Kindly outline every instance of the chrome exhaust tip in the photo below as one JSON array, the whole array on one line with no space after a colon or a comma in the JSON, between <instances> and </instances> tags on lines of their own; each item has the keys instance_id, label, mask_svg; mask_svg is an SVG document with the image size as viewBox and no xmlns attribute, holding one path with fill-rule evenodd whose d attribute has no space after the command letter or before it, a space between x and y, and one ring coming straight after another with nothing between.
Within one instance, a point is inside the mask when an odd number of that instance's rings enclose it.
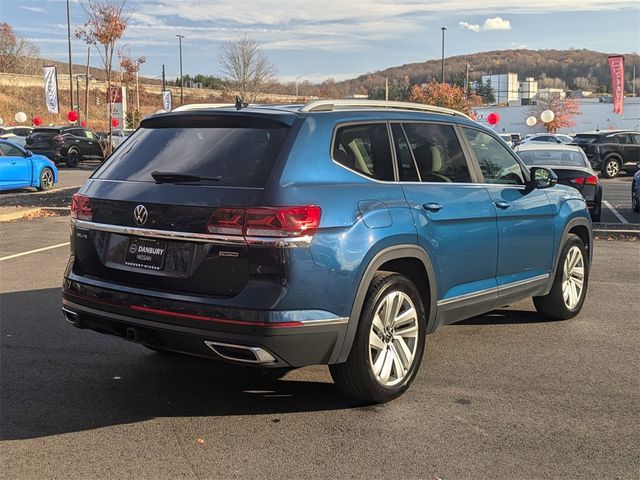
<instances>
[{"instance_id":1,"label":"chrome exhaust tip","mask_svg":"<svg viewBox=\"0 0 640 480\"><path fill-rule=\"evenodd\" d=\"M79 314L63 306L62 309L65 319L70 323L77 327L79 327L81 323Z\"/></svg>"},{"instance_id":2,"label":"chrome exhaust tip","mask_svg":"<svg viewBox=\"0 0 640 480\"><path fill-rule=\"evenodd\" d=\"M228 360L247 363L258 364L268 364L277 363L276 358L267 351L259 347L254 347L211 341L205 341L204 343L219 356Z\"/></svg>"}]
</instances>

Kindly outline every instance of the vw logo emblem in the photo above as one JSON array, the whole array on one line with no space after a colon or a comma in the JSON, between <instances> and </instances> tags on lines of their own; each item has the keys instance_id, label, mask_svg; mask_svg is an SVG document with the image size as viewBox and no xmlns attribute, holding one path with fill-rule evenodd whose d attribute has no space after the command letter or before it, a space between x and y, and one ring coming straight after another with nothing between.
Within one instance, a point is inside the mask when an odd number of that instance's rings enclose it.
<instances>
[{"instance_id":1,"label":"vw logo emblem","mask_svg":"<svg viewBox=\"0 0 640 480\"><path fill-rule=\"evenodd\" d=\"M144 225L146 222L148 218L148 212L145 206L143 205L140 205L136 206L133 212L133 217L135 221L138 225Z\"/></svg>"}]
</instances>

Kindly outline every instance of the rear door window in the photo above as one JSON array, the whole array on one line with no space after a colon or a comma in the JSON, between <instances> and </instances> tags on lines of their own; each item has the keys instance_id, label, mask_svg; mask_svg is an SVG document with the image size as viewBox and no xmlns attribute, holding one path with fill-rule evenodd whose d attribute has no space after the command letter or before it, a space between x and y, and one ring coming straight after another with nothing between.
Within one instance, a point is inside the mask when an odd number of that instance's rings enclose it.
<instances>
[{"instance_id":1,"label":"rear door window","mask_svg":"<svg viewBox=\"0 0 640 480\"><path fill-rule=\"evenodd\" d=\"M361 174L378 180L393 181L394 175L390 143L386 123L373 123L339 127L336 133L332 154L333 159L338 163Z\"/></svg>"},{"instance_id":2,"label":"rear door window","mask_svg":"<svg viewBox=\"0 0 640 480\"><path fill-rule=\"evenodd\" d=\"M464 134L474 154L479 165L484 178L485 183L524 185L525 181L521 166L506 147L490 135L479 130L471 128L462 128Z\"/></svg>"},{"instance_id":3,"label":"rear door window","mask_svg":"<svg viewBox=\"0 0 640 480\"><path fill-rule=\"evenodd\" d=\"M450 125L422 123L403 124L422 182L438 182L471 183L471 178L469 168L454 128Z\"/></svg>"},{"instance_id":4,"label":"rear door window","mask_svg":"<svg viewBox=\"0 0 640 480\"><path fill-rule=\"evenodd\" d=\"M94 178L146 182L154 182L151 172L166 172L186 174L204 177L220 177L216 185L226 186L265 187L276 158L279 154L289 131L289 126L279 124L265 128L243 127L239 121L238 125L206 128L200 122L197 127L179 127L174 121L170 127L148 128L140 128L126 141L126 147L117 149L103 167L95 174Z\"/></svg>"}]
</instances>

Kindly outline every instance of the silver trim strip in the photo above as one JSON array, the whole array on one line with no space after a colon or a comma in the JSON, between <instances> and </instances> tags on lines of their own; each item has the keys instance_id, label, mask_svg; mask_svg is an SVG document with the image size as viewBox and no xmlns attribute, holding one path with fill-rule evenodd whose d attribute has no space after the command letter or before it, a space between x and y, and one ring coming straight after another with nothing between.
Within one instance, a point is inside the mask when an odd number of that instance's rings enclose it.
<instances>
[{"instance_id":1,"label":"silver trim strip","mask_svg":"<svg viewBox=\"0 0 640 480\"><path fill-rule=\"evenodd\" d=\"M252 347L241 345L210 341L204 341L205 344L218 355L226 359L239 362L258 364L276 363L277 361L275 357L265 350L259 347ZM234 357L222 353L215 347L222 347L233 348L250 352L256 359L252 360Z\"/></svg>"},{"instance_id":2,"label":"silver trim strip","mask_svg":"<svg viewBox=\"0 0 640 480\"><path fill-rule=\"evenodd\" d=\"M336 325L347 324L350 318L346 317L338 317L340 318L330 319L308 320L301 321L304 327L324 326L329 325Z\"/></svg>"},{"instance_id":3,"label":"silver trim strip","mask_svg":"<svg viewBox=\"0 0 640 480\"><path fill-rule=\"evenodd\" d=\"M452 109L441 107L415 103L393 101L371 100L343 100L320 100L308 103L299 109L302 112L322 112L338 110L345 110L338 107L351 107L369 109L390 109L420 111L425 112L443 114L462 117L471 120L471 118L463 113Z\"/></svg>"},{"instance_id":4,"label":"silver trim strip","mask_svg":"<svg viewBox=\"0 0 640 480\"><path fill-rule=\"evenodd\" d=\"M534 283L549 279L549 274L542 274L542 275L519 281L513 282L499 286L490 288L453 297L445 300L441 300L436 303L438 307L444 306L449 304L474 298L494 293L502 292L509 289L525 285L530 283Z\"/></svg>"},{"instance_id":5,"label":"silver trim strip","mask_svg":"<svg viewBox=\"0 0 640 480\"><path fill-rule=\"evenodd\" d=\"M131 235L172 240L242 246L246 245L283 248L303 247L311 244L312 236L308 235L299 237L253 237L229 236L214 234L207 234L188 232L182 232L159 230L117 225L105 224L83 220L71 219L71 224L77 228L102 231L124 235Z\"/></svg>"}]
</instances>

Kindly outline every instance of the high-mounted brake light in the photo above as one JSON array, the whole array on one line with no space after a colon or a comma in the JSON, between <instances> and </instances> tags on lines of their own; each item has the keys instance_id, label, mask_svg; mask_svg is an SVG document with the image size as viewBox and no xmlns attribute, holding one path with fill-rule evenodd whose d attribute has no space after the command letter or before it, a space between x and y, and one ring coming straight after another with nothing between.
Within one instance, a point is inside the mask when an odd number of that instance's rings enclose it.
<instances>
[{"instance_id":1,"label":"high-mounted brake light","mask_svg":"<svg viewBox=\"0 0 640 480\"><path fill-rule=\"evenodd\" d=\"M72 196L71 211L71 217L75 219L84 220L92 220L92 216L91 201L90 197L80 194L75 194Z\"/></svg>"},{"instance_id":2,"label":"high-mounted brake light","mask_svg":"<svg viewBox=\"0 0 640 480\"><path fill-rule=\"evenodd\" d=\"M319 226L321 215L320 207L312 205L306 206L282 207L230 208L218 208L210 218L207 226L208 232L216 234L239 235L265 237L291 237L312 235Z\"/></svg>"},{"instance_id":3,"label":"high-mounted brake light","mask_svg":"<svg viewBox=\"0 0 640 480\"><path fill-rule=\"evenodd\" d=\"M597 185L598 181L598 180L597 176L593 176L575 178L571 180L572 183L580 185Z\"/></svg>"}]
</instances>

